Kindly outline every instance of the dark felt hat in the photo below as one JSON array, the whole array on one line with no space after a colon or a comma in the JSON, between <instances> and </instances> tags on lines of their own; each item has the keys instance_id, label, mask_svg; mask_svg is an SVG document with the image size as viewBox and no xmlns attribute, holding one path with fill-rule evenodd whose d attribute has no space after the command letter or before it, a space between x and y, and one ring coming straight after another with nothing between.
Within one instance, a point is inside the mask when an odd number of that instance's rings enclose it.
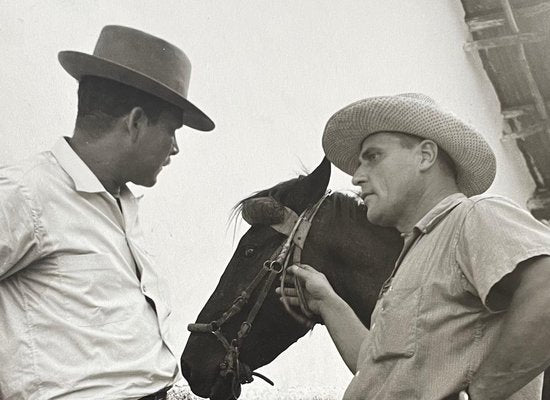
<instances>
[{"instance_id":1,"label":"dark felt hat","mask_svg":"<svg viewBox=\"0 0 550 400\"><path fill-rule=\"evenodd\" d=\"M192 128L203 131L211 131L215 125L209 117L187 99L191 68L191 63L183 51L164 40L138 30L122 26L110 25L104 27L101 32L92 55L75 51L61 51L58 55L59 62L68 73L78 80L87 75L96 76L113 80L141 90L158 97L182 109L184 124Z\"/></svg>"}]
</instances>

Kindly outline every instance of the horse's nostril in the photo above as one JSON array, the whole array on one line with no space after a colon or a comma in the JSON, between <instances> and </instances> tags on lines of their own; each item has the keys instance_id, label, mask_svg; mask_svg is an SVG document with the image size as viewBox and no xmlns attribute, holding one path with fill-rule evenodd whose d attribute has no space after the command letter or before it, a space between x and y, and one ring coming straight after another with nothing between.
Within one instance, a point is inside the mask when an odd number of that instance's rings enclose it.
<instances>
[{"instance_id":1,"label":"horse's nostril","mask_svg":"<svg viewBox=\"0 0 550 400\"><path fill-rule=\"evenodd\" d=\"M186 360L181 359L181 370L184 377L185 379L189 381L190 380L191 372L191 367L184 361Z\"/></svg>"}]
</instances>

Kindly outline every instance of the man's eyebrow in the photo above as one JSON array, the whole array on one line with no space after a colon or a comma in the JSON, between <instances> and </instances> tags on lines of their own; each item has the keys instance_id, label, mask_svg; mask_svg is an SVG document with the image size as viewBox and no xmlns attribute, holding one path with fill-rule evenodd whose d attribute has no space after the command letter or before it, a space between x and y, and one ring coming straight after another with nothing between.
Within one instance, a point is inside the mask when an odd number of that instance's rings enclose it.
<instances>
[{"instance_id":1,"label":"man's eyebrow","mask_svg":"<svg viewBox=\"0 0 550 400\"><path fill-rule=\"evenodd\" d=\"M375 146L370 146L372 147L368 147L360 152L359 155L359 159L364 158L364 156L373 151L379 151L380 149L379 147Z\"/></svg>"}]
</instances>

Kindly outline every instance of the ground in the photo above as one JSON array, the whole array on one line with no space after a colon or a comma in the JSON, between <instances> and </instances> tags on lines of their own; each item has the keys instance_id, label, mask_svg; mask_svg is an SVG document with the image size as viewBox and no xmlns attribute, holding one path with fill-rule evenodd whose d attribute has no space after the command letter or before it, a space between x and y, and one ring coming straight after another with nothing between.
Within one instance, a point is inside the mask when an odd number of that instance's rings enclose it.
<instances>
[{"instance_id":1,"label":"ground","mask_svg":"<svg viewBox=\"0 0 550 400\"><path fill-rule=\"evenodd\" d=\"M296 387L280 388L263 385L262 382L255 382L243 388L243 392L240 398L246 400L267 400L271 399L284 400L330 400L339 399L343 396L342 388L324 388ZM180 382L175 385L173 389L169 392L168 400L200 400L200 398L192 394L189 388L185 382Z\"/></svg>"}]
</instances>

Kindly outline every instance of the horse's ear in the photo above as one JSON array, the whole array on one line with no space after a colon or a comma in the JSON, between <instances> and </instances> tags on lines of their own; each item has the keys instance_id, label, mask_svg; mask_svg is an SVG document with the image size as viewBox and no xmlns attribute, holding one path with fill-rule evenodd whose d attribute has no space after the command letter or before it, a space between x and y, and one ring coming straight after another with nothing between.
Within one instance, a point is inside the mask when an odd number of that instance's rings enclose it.
<instances>
[{"instance_id":1,"label":"horse's ear","mask_svg":"<svg viewBox=\"0 0 550 400\"><path fill-rule=\"evenodd\" d=\"M326 156L313 172L306 176L296 181L286 194L282 200L284 204L299 214L304 210L318 201L325 194L331 175L331 165Z\"/></svg>"}]
</instances>

